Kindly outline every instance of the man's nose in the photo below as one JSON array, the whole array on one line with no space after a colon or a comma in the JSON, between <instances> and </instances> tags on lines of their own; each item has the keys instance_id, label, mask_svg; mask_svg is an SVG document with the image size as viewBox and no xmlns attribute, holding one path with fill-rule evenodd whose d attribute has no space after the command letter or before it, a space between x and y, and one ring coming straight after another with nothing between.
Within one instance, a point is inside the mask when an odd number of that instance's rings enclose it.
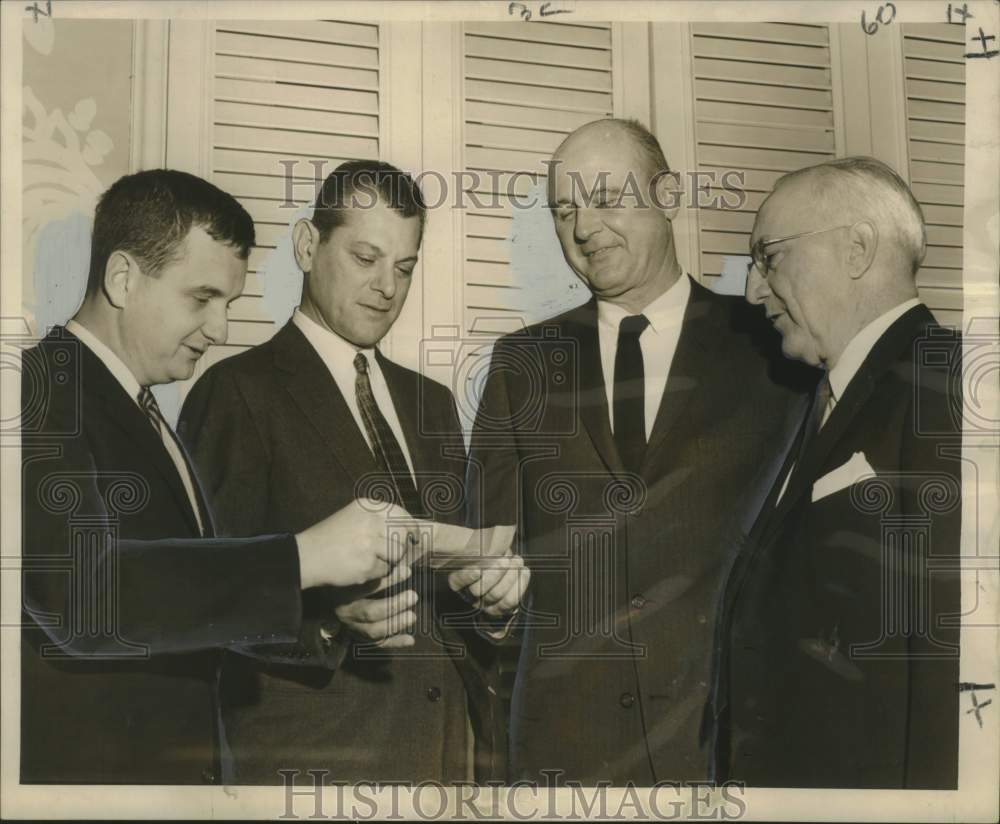
<instances>
[{"instance_id":1,"label":"man's nose","mask_svg":"<svg viewBox=\"0 0 1000 824\"><path fill-rule=\"evenodd\" d=\"M201 331L212 344L224 344L228 336L228 305L223 301L219 300L211 302L208 318Z\"/></svg>"},{"instance_id":2,"label":"man's nose","mask_svg":"<svg viewBox=\"0 0 1000 824\"><path fill-rule=\"evenodd\" d=\"M381 294L386 300L390 300L394 297L397 287L394 266L391 262L386 261L376 265L376 271L371 282L371 288Z\"/></svg>"},{"instance_id":3,"label":"man's nose","mask_svg":"<svg viewBox=\"0 0 1000 824\"><path fill-rule=\"evenodd\" d=\"M748 269L748 272L745 289L745 299L750 303L756 305L763 303L766 298L770 295L770 290L765 279L759 273L756 266L751 264Z\"/></svg>"},{"instance_id":4,"label":"man's nose","mask_svg":"<svg viewBox=\"0 0 1000 824\"><path fill-rule=\"evenodd\" d=\"M574 234L577 241L581 243L585 242L596 232L601 228L601 221L594 208L581 208L576 210L574 228Z\"/></svg>"}]
</instances>

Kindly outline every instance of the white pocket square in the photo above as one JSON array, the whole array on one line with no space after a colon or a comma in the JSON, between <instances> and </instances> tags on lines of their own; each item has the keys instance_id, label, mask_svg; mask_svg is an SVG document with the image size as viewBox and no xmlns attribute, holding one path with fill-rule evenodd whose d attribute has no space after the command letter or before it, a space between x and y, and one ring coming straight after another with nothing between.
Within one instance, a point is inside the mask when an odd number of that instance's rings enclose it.
<instances>
[{"instance_id":1,"label":"white pocket square","mask_svg":"<svg viewBox=\"0 0 1000 824\"><path fill-rule=\"evenodd\" d=\"M862 480L868 477L873 477L876 473L870 465L862 452L855 452L848 462L831 471L814 483L812 488L811 501L815 502Z\"/></svg>"}]
</instances>

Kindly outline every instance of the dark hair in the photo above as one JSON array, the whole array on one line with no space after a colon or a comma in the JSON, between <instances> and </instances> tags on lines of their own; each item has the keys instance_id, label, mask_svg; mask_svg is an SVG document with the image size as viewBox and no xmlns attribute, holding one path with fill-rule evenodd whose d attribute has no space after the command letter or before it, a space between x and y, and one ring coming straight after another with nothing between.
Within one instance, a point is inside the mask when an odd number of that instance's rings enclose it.
<instances>
[{"instance_id":1,"label":"dark hair","mask_svg":"<svg viewBox=\"0 0 1000 824\"><path fill-rule=\"evenodd\" d=\"M154 169L125 176L116 181L99 199L95 212L87 295L95 294L102 288L105 269L111 254L116 251L126 251L138 260L145 274L155 276L178 255L179 248L193 226L201 227L215 240L233 247L240 258L246 260L255 241L254 225L251 216L232 196L199 177L178 170Z\"/></svg>"},{"instance_id":2,"label":"dark hair","mask_svg":"<svg viewBox=\"0 0 1000 824\"><path fill-rule=\"evenodd\" d=\"M312 221L320 233L320 241L325 241L334 228L343 224L345 212L352 208L372 208L378 201L405 217L419 217L421 237L426 217L426 208L420 188L409 174L386 162L374 160L352 160L341 164L325 180L317 195Z\"/></svg>"}]
</instances>

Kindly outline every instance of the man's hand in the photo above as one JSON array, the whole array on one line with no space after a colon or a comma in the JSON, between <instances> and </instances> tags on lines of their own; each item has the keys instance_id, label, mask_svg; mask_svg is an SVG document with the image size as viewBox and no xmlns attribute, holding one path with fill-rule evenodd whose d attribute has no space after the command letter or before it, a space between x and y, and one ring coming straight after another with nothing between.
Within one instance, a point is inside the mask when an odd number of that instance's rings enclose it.
<instances>
[{"instance_id":1,"label":"man's hand","mask_svg":"<svg viewBox=\"0 0 1000 824\"><path fill-rule=\"evenodd\" d=\"M364 640L376 642L377 646L385 648L400 648L413 646L415 642L413 635L409 634L416 621L415 607L419 598L414 590L407 590L391 597L382 599L360 598L335 608L335 615L340 622L357 636Z\"/></svg>"},{"instance_id":2,"label":"man's hand","mask_svg":"<svg viewBox=\"0 0 1000 824\"><path fill-rule=\"evenodd\" d=\"M343 587L357 585L385 577L410 549L404 536L394 534L390 540L388 522L406 523L409 517L405 510L366 499L358 499L337 512L295 536L299 552L301 588L305 589L313 586L328 585Z\"/></svg>"},{"instance_id":3,"label":"man's hand","mask_svg":"<svg viewBox=\"0 0 1000 824\"><path fill-rule=\"evenodd\" d=\"M448 578L449 586L486 615L495 618L506 616L518 607L530 581L530 570L525 566L522 558L508 550L504 555L497 557L486 557L472 565L451 573Z\"/></svg>"}]
</instances>

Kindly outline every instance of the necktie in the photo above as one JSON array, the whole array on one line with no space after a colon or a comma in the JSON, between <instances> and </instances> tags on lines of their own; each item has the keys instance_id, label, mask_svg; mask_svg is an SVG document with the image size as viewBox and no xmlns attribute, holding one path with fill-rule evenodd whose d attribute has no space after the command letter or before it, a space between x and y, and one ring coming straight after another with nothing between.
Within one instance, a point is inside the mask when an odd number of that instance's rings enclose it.
<instances>
[{"instance_id":1,"label":"necktie","mask_svg":"<svg viewBox=\"0 0 1000 824\"><path fill-rule=\"evenodd\" d=\"M387 421L376 403L369 378L367 357L359 352L353 361L357 374L355 387L358 405L373 452L382 469L391 477L396 494L396 503L404 507L409 514L418 517L424 515L422 504L403 452Z\"/></svg>"},{"instance_id":2,"label":"necktie","mask_svg":"<svg viewBox=\"0 0 1000 824\"><path fill-rule=\"evenodd\" d=\"M804 429L797 455L796 466L801 465L807 449L820 431L824 418L826 410L831 398L831 388L828 372L824 371L823 375L816 388L812 405L807 419L804 425Z\"/></svg>"},{"instance_id":3,"label":"necktie","mask_svg":"<svg viewBox=\"0 0 1000 824\"><path fill-rule=\"evenodd\" d=\"M644 366L639 337L649 324L648 319L642 314L625 317L620 323L614 370L613 408L614 416L614 436L623 464L629 471L638 472L646 447Z\"/></svg>"},{"instance_id":4,"label":"necktie","mask_svg":"<svg viewBox=\"0 0 1000 824\"><path fill-rule=\"evenodd\" d=\"M142 388L138 397L139 404L156 433L163 443L180 477L197 522L200 534L204 535L204 525L208 519L202 512L198 498L194 488L193 474L184 452L172 429L163 417L151 389L147 386Z\"/></svg>"}]
</instances>

